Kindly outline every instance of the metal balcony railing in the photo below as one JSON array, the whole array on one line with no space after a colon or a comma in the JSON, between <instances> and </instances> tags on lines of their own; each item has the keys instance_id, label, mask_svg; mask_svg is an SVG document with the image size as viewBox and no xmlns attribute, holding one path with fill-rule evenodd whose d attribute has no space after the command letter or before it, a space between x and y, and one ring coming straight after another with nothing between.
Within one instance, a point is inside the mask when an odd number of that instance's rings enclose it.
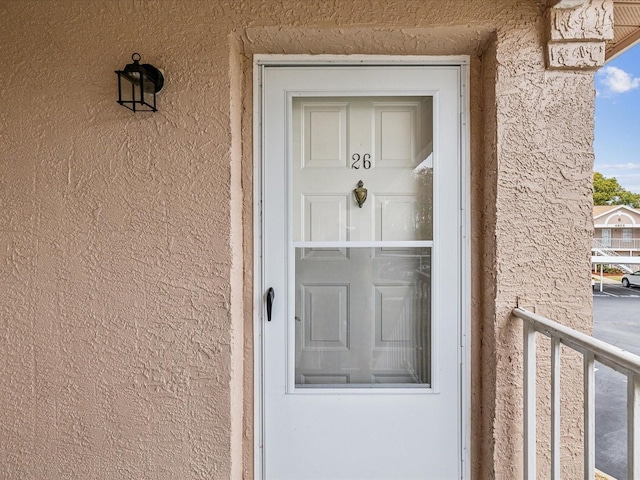
<instances>
[{"instance_id":1,"label":"metal balcony railing","mask_svg":"<svg viewBox=\"0 0 640 480\"><path fill-rule=\"evenodd\" d=\"M593 244L592 248L596 249L603 248L613 250L625 250L629 251L634 250L640 250L640 239L632 239L610 238L593 238Z\"/></svg>"},{"instance_id":2,"label":"metal balcony railing","mask_svg":"<svg viewBox=\"0 0 640 480\"><path fill-rule=\"evenodd\" d=\"M551 320L521 308L515 308L512 313L523 320L524 335L524 480L536 480L536 333L542 333L551 339L551 479L560 479L560 346L564 345L582 354L584 377L583 403L584 413L584 479L593 479L595 472L595 379L594 363L597 361L626 376L627 382L627 463L628 479L640 480L640 357Z\"/></svg>"}]
</instances>

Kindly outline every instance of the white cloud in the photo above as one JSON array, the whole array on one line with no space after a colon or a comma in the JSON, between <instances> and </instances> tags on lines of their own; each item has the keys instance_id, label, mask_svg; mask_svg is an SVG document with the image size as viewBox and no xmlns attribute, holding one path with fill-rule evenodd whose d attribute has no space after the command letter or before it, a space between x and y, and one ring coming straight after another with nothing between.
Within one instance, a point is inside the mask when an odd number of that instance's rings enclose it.
<instances>
[{"instance_id":1,"label":"white cloud","mask_svg":"<svg viewBox=\"0 0 640 480\"><path fill-rule=\"evenodd\" d=\"M594 171L602 173L606 178L615 178L622 187L634 193L640 193L640 171L640 163L630 163L612 164L596 164L594 167Z\"/></svg>"},{"instance_id":2,"label":"white cloud","mask_svg":"<svg viewBox=\"0 0 640 480\"><path fill-rule=\"evenodd\" d=\"M624 188L629 191L636 194L640 193L640 183L639 185L636 178L635 182L630 180L624 183L620 181L619 180L619 184Z\"/></svg>"},{"instance_id":3,"label":"white cloud","mask_svg":"<svg viewBox=\"0 0 640 480\"><path fill-rule=\"evenodd\" d=\"M633 170L640 169L640 163L625 163L623 164L607 164L597 165L597 168L594 169L598 171L601 170Z\"/></svg>"},{"instance_id":4,"label":"white cloud","mask_svg":"<svg viewBox=\"0 0 640 480\"><path fill-rule=\"evenodd\" d=\"M637 88L640 87L640 77L635 77L621 69L613 66L605 66L599 70L598 75L600 84L604 87L604 93L613 94L624 93Z\"/></svg>"}]
</instances>

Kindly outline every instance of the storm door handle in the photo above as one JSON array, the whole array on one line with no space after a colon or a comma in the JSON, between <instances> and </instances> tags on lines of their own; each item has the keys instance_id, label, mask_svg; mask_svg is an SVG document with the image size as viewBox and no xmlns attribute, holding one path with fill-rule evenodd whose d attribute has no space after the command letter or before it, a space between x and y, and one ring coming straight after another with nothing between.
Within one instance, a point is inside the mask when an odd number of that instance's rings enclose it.
<instances>
[{"instance_id":1,"label":"storm door handle","mask_svg":"<svg viewBox=\"0 0 640 480\"><path fill-rule=\"evenodd\" d=\"M271 321L272 312L272 308L275 296L275 292L273 288L269 288L267 291L266 297L267 307L267 321Z\"/></svg>"}]
</instances>

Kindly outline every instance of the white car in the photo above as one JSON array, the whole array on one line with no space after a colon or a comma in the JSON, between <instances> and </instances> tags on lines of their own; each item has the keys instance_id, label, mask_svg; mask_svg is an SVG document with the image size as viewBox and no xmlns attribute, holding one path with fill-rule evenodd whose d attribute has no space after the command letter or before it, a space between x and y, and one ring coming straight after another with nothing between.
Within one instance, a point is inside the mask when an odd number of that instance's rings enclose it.
<instances>
[{"instance_id":1,"label":"white car","mask_svg":"<svg viewBox=\"0 0 640 480\"><path fill-rule=\"evenodd\" d=\"M629 274L627 274L623 275L621 282L624 287L639 286L640 286L640 271L636 271L636 272Z\"/></svg>"}]
</instances>

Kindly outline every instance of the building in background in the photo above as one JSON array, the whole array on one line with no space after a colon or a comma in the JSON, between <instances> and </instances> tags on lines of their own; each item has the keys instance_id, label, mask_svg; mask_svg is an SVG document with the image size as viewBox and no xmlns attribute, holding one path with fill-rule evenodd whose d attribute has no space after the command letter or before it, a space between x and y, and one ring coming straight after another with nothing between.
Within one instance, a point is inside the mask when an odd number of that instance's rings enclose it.
<instances>
[{"instance_id":1,"label":"building in background","mask_svg":"<svg viewBox=\"0 0 640 480\"><path fill-rule=\"evenodd\" d=\"M609 206L593 206L593 213L594 231L592 249L593 270L596 271L601 268L614 268L628 274L640 269L640 262L636 263L631 257L640 257L640 210L624 205L613 205ZM606 261L611 263L601 264L600 262L606 260L600 257L609 257ZM614 260L620 258L619 262Z\"/></svg>"},{"instance_id":2,"label":"building in background","mask_svg":"<svg viewBox=\"0 0 640 480\"><path fill-rule=\"evenodd\" d=\"M619 255L630 256L640 256L640 210L622 205L614 205L610 206L594 206L593 212L594 226L593 246L594 250L606 250Z\"/></svg>"}]
</instances>

